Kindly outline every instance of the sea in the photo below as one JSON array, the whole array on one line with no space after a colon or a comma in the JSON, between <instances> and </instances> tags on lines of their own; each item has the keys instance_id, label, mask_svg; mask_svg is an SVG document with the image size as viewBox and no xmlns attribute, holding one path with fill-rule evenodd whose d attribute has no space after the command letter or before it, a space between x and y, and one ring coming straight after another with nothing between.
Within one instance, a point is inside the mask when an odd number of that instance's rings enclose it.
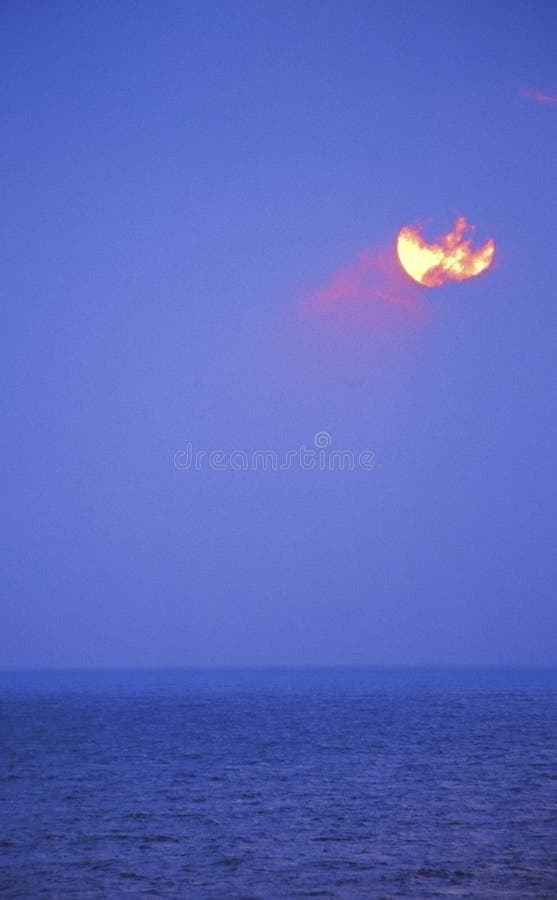
<instances>
[{"instance_id":1,"label":"sea","mask_svg":"<svg viewBox=\"0 0 557 900\"><path fill-rule=\"evenodd\" d=\"M0 672L0 896L8 898L215 898L427 898L557 898L557 669L295 668L212 669L19 672Z\"/></svg>"}]
</instances>

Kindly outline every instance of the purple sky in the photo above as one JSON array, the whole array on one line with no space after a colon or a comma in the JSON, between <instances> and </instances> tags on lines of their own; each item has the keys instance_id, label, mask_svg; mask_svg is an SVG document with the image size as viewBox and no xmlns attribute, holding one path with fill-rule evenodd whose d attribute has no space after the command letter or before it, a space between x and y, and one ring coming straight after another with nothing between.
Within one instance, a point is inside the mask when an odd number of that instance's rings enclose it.
<instances>
[{"instance_id":1,"label":"purple sky","mask_svg":"<svg viewBox=\"0 0 557 900\"><path fill-rule=\"evenodd\" d=\"M556 105L542 98L557 96L557 18L551 4L389 2L13 3L0 9L4 348L2 472L4 476L0 665L6 667L250 664L557 664L555 497L557 445L554 408L557 258ZM423 221L433 236L450 228L459 213L477 226L477 240L496 239L496 264L479 279L428 290L406 284L392 259L396 234L403 225ZM250 471L177 468L173 457L187 445L210 452L310 449L317 432L328 432L333 450L374 451L374 469ZM325 308L307 303L342 273L373 256L371 294L359 286L350 302ZM411 298L397 306L374 294L396 283Z\"/></svg>"}]
</instances>

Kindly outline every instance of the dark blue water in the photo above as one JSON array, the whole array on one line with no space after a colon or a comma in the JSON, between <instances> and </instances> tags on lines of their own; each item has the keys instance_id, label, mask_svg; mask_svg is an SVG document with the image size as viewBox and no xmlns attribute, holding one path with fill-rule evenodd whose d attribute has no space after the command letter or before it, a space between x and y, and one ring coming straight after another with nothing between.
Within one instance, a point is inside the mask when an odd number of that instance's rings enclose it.
<instances>
[{"instance_id":1,"label":"dark blue water","mask_svg":"<svg viewBox=\"0 0 557 900\"><path fill-rule=\"evenodd\" d=\"M180 898L396 897L557 898L557 670L313 670L203 670L44 674L0 674L0 893L9 898L161 897Z\"/></svg>"}]
</instances>

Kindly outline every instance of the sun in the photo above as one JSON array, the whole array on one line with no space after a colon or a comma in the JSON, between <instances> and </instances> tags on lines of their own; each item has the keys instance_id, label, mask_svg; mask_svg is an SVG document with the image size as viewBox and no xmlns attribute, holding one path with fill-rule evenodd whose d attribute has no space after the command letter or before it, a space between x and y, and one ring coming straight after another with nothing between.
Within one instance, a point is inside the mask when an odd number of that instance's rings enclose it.
<instances>
[{"instance_id":1,"label":"sun","mask_svg":"<svg viewBox=\"0 0 557 900\"><path fill-rule=\"evenodd\" d=\"M474 226L469 225L463 215L456 219L454 229L430 245L423 239L421 226L404 226L400 231L397 238L397 254L404 271L417 283L429 287L439 286L448 281L461 281L479 275L488 269L492 263L495 251L495 241L490 239L478 249L472 250L472 238L466 238L466 234L474 230Z\"/></svg>"}]
</instances>

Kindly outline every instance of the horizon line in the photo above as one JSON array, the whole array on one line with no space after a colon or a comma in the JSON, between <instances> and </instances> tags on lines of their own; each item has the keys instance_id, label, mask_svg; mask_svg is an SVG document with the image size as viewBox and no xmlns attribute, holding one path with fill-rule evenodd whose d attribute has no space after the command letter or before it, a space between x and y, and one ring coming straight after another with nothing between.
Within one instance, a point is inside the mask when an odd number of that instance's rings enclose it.
<instances>
[{"instance_id":1,"label":"horizon line","mask_svg":"<svg viewBox=\"0 0 557 900\"><path fill-rule=\"evenodd\" d=\"M133 664L77 666L19 666L9 667L0 665L0 674L31 673L62 673L129 672L186 671L198 670L206 671L225 670L229 671L248 670L297 670L382 669L487 669L492 670L515 669L557 669L557 662L549 663L473 663L245 663L222 663L163 665L137 665Z\"/></svg>"}]
</instances>

